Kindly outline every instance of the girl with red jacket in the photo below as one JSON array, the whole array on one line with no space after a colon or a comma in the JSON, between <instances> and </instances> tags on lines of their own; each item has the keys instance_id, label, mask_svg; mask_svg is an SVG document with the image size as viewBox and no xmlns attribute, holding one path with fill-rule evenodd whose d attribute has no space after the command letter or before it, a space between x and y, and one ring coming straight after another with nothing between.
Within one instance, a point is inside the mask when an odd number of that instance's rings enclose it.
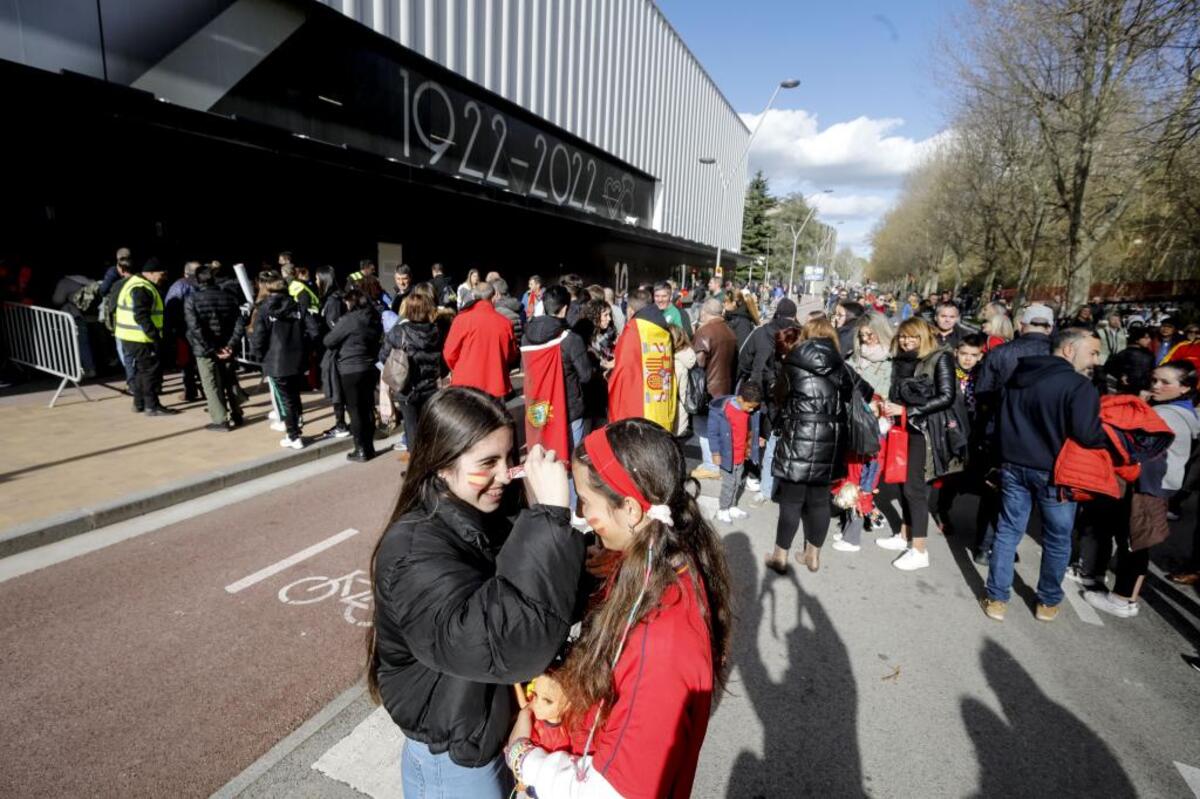
<instances>
[{"instance_id":1,"label":"girl with red jacket","mask_svg":"<svg viewBox=\"0 0 1200 799\"><path fill-rule=\"evenodd\" d=\"M572 705L566 723L573 728L572 751L548 752L530 742L531 717L529 709L521 711L505 755L517 779L542 799L563 797L688 798L716 691L722 690L727 676L730 633L729 578L722 545L686 488L684 455L666 430L644 419L626 419L591 433L576 450L571 467L585 517L615 561L597 604L584 619L583 632L556 676Z\"/></svg>"}]
</instances>

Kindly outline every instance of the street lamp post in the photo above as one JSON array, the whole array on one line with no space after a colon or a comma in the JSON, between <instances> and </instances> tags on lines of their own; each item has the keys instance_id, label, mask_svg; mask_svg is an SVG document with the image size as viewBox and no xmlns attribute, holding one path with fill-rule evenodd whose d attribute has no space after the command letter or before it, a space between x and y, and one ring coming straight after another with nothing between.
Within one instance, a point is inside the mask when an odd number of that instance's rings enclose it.
<instances>
[{"instance_id":1,"label":"street lamp post","mask_svg":"<svg viewBox=\"0 0 1200 799\"><path fill-rule=\"evenodd\" d=\"M735 168L745 162L751 145L767 113L772 106L780 90L794 88L800 85L800 81L795 79L788 79L780 82L776 87L763 111L760 115L742 152L735 164ZM728 183L719 163L715 157L700 157L699 162L705 165L716 165L722 188L719 208L723 208L728 190ZM718 243L716 257L716 269L721 268L722 245ZM718 239L720 242L720 235L718 231Z\"/></svg>"},{"instance_id":2,"label":"street lamp post","mask_svg":"<svg viewBox=\"0 0 1200 799\"><path fill-rule=\"evenodd\" d=\"M833 193L833 189L825 189L806 198L806 204L810 204L810 211L802 223L798 231L793 224L789 222L788 225L792 232L793 242L789 281L787 292L789 296L793 293L795 284L794 279L794 272L798 240L809 221L815 213L816 207L810 203L810 199L822 193L827 194Z\"/></svg>"}]
</instances>

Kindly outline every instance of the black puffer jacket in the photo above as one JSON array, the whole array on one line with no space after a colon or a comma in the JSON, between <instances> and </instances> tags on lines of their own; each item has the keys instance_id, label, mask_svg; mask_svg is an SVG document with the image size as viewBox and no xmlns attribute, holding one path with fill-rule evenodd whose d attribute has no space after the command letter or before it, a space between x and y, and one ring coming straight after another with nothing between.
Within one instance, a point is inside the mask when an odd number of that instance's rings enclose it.
<instances>
[{"instance_id":1,"label":"black puffer jacket","mask_svg":"<svg viewBox=\"0 0 1200 799\"><path fill-rule=\"evenodd\" d=\"M739 354L743 346L755 329L756 325L747 311L738 309L725 312L724 317L727 324L734 333L737 344L737 350Z\"/></svg>"},{"instance_id":2,"label":"black puffer jacket","mask_svg":"<svg viewBox=\"0 0 1200 799\"><path fill-rule=\"evenodd\" d=\"M584 560L584 539L570 528L567 508L539 506L520 512L511 528L501 514L485 515L455 499L432 499L392 524L383 536L375 564L376 640L379 686L385 708L407 737L427 744L434 754L448 751L452 760L462 766L479 767L500 754L517 709L511 684L537 676L550 662L567 638Z\"/></svg>"},{"instance_id":3,"label":"black puffer jacket","mask_svg":"<svg viewBox=\"0 0 1200 799\"><path fill-rule=\"evenodd\" d=\"M775 338L778 332L788 328L797 326L796 320L791 318L775 318L753 331L744 346L740 347L738 358L738 383L746 379L759 383L765 391L773 385L779 362L775 357L776 349Z\"/></svg>"},{"instance_id":4,"label":"black puffer jacket","mask_svg":"<svg viewBox=\"0 0 1200 799\"><path fill-rule=\"evenodd\" d=\"M185 298L183 308L187 339L195 354L206 357L214 357L217 351L227 347L237 353L239 343L244 331L245 323L239 305L233 296L214 285L210 284L199 288Z\"/></svg>"},{"instance_id":5,"label":"black puffer jacket","mask_svg":"<svg viewBox=\"0 0 1200 799\"><path fill-rule=\"evenodd\" d=\"M922 433L920 418L950 408L955 400L958 388L953 354L947 349L938 348L922 359L900 353L893 360L893 369L889 400L907 407L909 426Z\"/></svg>"},{"instance_id":6,"label":"black puffer jacket","mask_svg":"<svg viewBox=\"0 0 1200 799\"><path fill-rule=\"evenodd\" d=\"M776 402L779 408L778 424L774 431L779 435L772 471L773 476L795 482L819 484L829 483L844 472L844 453L846 442L844 406L852 388L852 381L833 343L825 338L814 338L803 342L784 357L779 380L776 384Z\"/></svg>"},{"instance_id":7,"label":"black puffer jacket","mask_svg":"<svg viewBox=\"0 0 1200 799\"><path fill-rule=\"evenodd\" d=\"M383 333L379 314L371 308L360 308L345 313L330 332L325 335L323 343L328 350L335 352L337 369L340 374L349 374L362 372L374 368Z\"/></svg>"},{"instance_id":8,"label":"black puffer jacket","mask_svg":"<svg viewBox=\"0 0 1200 799\"><path fill-rule=\"evenodd\" d=\"M442 340L436 324L402 320L392 327L384 337L378 360L384 364L394 348L401 347L409 356L409 375L407 389L400 397L411 402L420 402L435 394L442 367Z\"/></svg>"},{"instance_id":9,"label":"black puffer jacket","mask_svg":"<svg viewBox=\"0 0 1200 799\"><path fill-rule=\"evenodd\" d=\"M319 323L317 315L302 310L286 293L271 293L258 306L251 338L251 348L262 365L263 373L269 377L285 377L303 374L309 369L308 356L319 335Z\"/></svg>"},{"instance_id":10,"label":"black puffer jacket","mask_svg":"<svg viewBox=\"0 0 1200 799\"><path fill-rule=\"evenodd\" d=\"M561 354L564 370L565 391L568 405L568 416L570 420L583 418L585 411L583 386L592 380L594 371L593 361L588 357L586 344L576 332L569 332L561 345ZM568 325L565 320L547 315L532 318L525 327L522 346L540 345L552 341L568 331Z\"/></svg>"}]
</instances>

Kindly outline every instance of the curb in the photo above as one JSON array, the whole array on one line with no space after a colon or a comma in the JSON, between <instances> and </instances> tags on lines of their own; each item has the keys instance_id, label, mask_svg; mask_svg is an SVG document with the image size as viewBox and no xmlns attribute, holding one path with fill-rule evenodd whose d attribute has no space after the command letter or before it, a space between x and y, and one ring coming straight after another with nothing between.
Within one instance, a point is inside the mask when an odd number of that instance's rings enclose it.
<instances>
[{"instance_id":1,"label":"curb","mask_svg":"<svg viewBox=\"0 0 1200 799\"><path fill-rule=\"evenodd\" d=\"M255 460L217 470L197 478L188 478L98 505L17 525L0 533L0 559L60 541L252 480L350 450L353 444L352 438L314 442L301 450L269 455ZM399 433L377 444L384 445L399 441Z\"/></svg>"}]
</instances>

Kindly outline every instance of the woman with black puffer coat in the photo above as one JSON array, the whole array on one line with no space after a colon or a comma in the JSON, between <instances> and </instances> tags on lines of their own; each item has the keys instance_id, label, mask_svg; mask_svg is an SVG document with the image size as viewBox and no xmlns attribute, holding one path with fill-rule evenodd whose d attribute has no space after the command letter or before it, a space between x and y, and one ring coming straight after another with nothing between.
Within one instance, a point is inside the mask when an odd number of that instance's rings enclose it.
<instances>
[{"instance_id":1,"label":"woman with black puffer coat","mask_svg":"<svg viewBox=\"0 0 1200 799\"><path fill-rule=\"evenodd\" d=\"M375 410L379 372L375 365L382 335L382 327L377 305L361 290L353 288L345 292L343 302L346 312L323 340L325 347L334 352L340 388L350 419L350 429L356 447L346 458L351 461L364 462L374 457Z\"/></svg>"},{"instance_id":2,"label":"woman with black puffer coat","mask_svg":"<svg viewBox=\"0 0 1200 799\"><path fill-rule=\"evenodd\" d=\"M321 344L318 354L323 394L330 400L332 406L334 426L322 434L322 438L344 438L349 436L350 432L347 424L345 403L337 373L336 354L326 349ZM321 339L332 330L345 312L342 290L338 289L335 268L327 265L318 269L315 276L316 290L320 303Z\"/></svg>"},{"instance_id":3,"label":"woman with black puffer coat","mask_svg":"<svg viewBox=\"0 0 1200 799\"><path fill-rule=\"evenodd\" d=\"M410 453L415 444L418 424L424 406L437 390L442 364L442 351L443 341L436 322L437 308L429 294L415 289L401 305L401 319L385 335L379 354L379 361L385 364L393 349L400 348L407 354L409 362L409 375L404 389L393 396L403 419L405 436Z\"/></svg>"},{"instance_id":4,"label":"woman with black puffer coat","mask_svg":"<svg viewBox=\"0 0 1200 799\"><path fill-rule=\"evenodd\" d=\"M880 538L875 541L882 548L903 552L892 563L899 570L910 571L928 567L930 557L925 549L929 516L929 482L951 471L960 471L966 448L965 416L954 411L958 390L954 357L950 350L939 345L934 328L922 319L914 317L900 323L893 344L893 369L888 401L882 404L883 414L897 424L904 417L908 434L907 475L901 490L902 531L888 538ZM953 444L961 438L961 447Z\"/></svg>"},{"instance_id":5,"label":"woman with black puffer coat","mask_svg":"<svg viewBox=\"0 0 1200 799\"><path fill-rule=\"evenodd\" d=\"M724 302L724 317L727 324L734 333L739 354L745 343L759 323L756 310L748 305L745 296L740 292L731 292L726 295Z\"/></svg>"},{"instance_id":6,"label":"woman with black puffer coat","mask_svg":"<svg viewBox=\"0 0 1200 799\"><path fill-rule=\"evenodd\" d=\"M820 549L825 540L831 520L831 483L844 473L847 439L845 408L855 381L840 355L836 332L828 320L823 318L808 322L801 328L787 328L776 334L776 350L782 361L773 390L777 412L772 428L778 439L771 469L774 480L773 498L780 506L774 553L766 559L766 566L781 574L787 571L787 554L803 519L805 549L795 557L812 572L818 571Z\"/></svg>"}]
</instances>

